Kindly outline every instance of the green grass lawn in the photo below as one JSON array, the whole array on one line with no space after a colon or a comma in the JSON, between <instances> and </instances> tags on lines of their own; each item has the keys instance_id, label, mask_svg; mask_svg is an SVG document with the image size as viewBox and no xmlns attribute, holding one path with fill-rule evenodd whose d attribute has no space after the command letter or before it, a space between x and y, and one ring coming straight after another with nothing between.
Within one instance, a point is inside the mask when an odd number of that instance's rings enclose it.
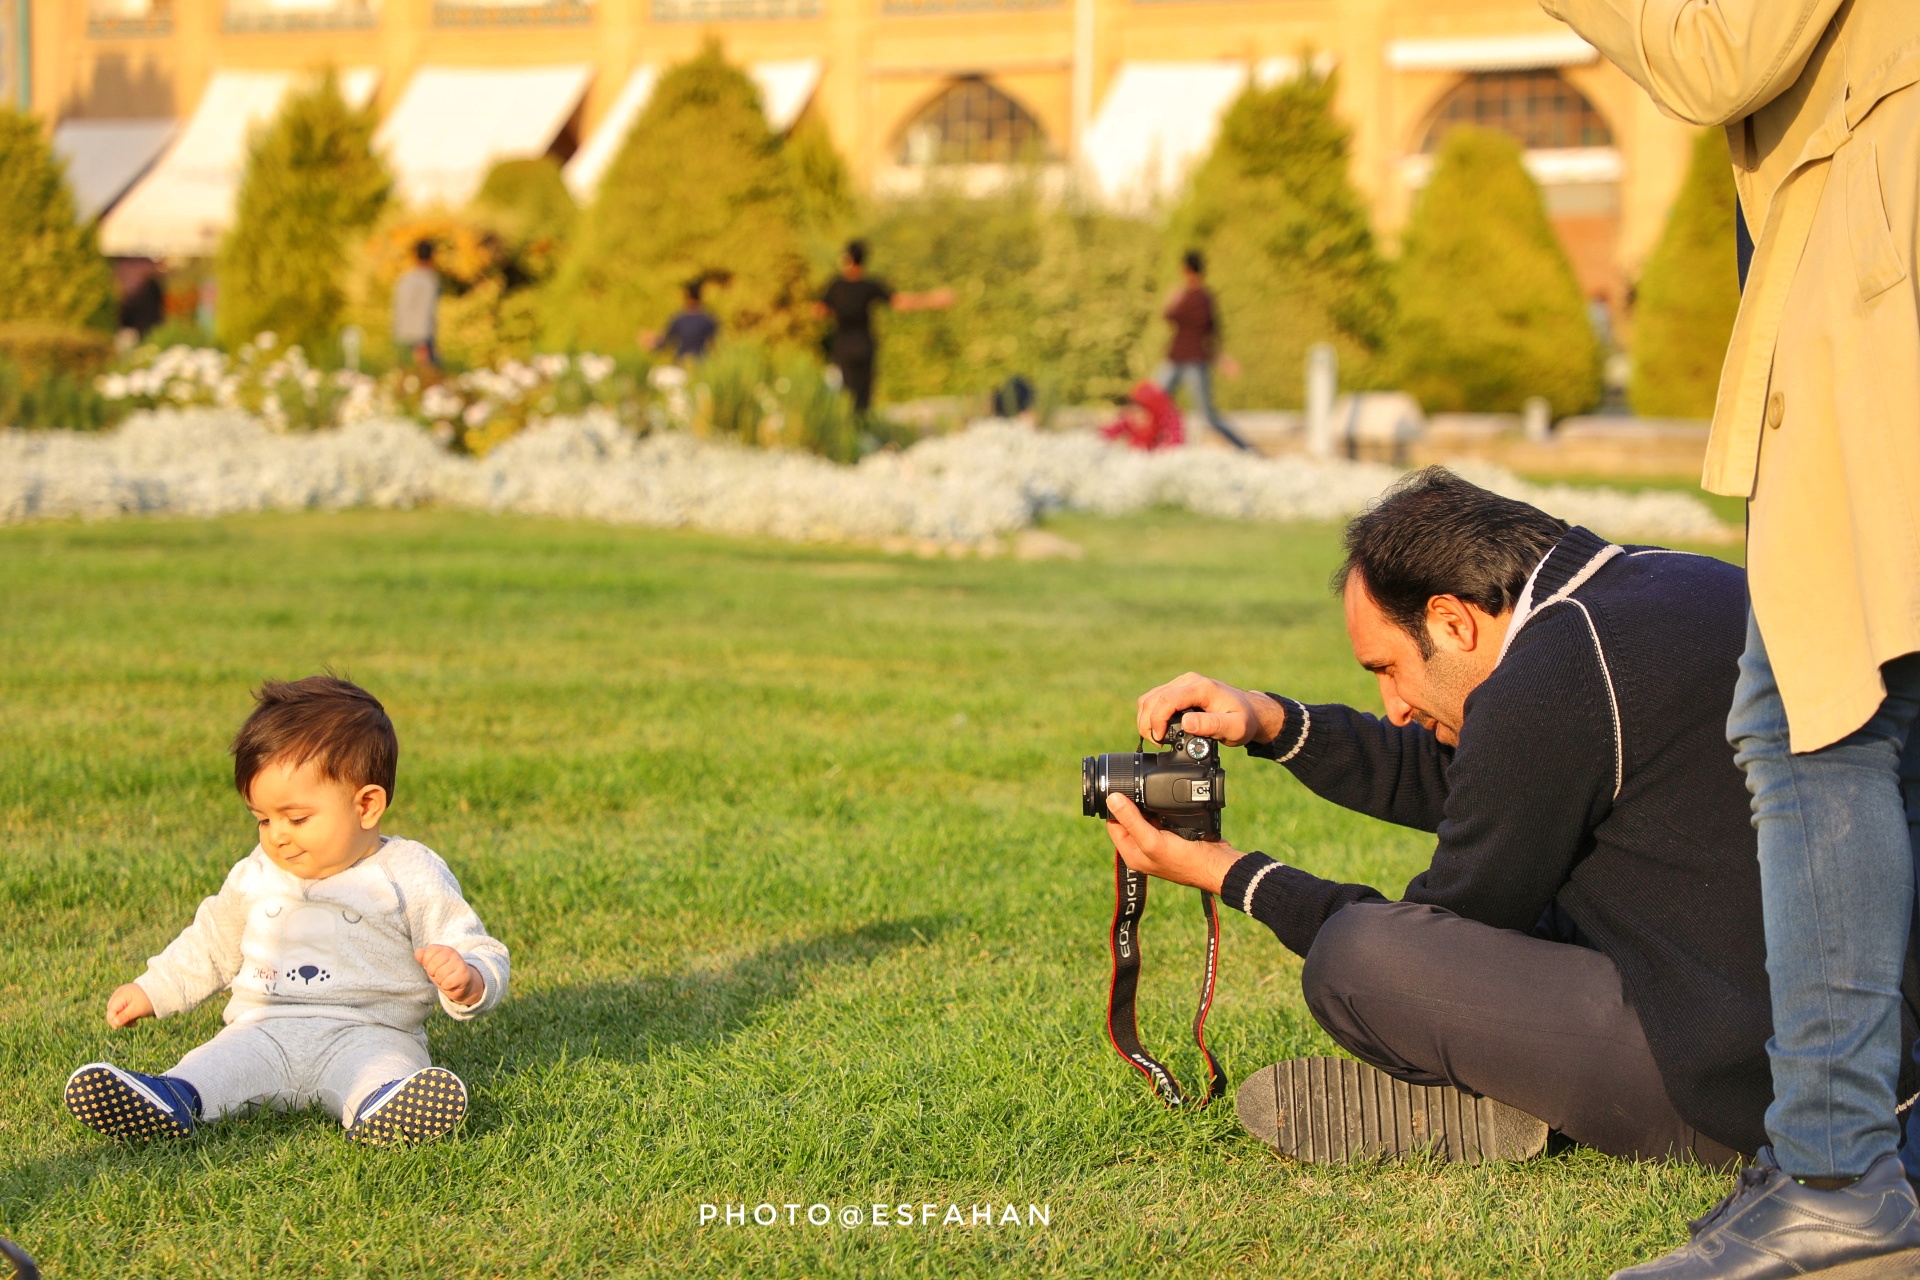
<instances>
[{"instance_id":1,"label":"green grass lawn","mask_svg":"<svg viewBox=\"0 0 1920 1280\"><path fill-rule=\"evenodd\" d=\"M1078 815L1078 758L1132 747L1133 696L1188 667L1307 698L1376 704L1325 588L1336 532L1165 518L1055 523L1089 550L1084 563L932 560L452 513L356 513L0 529L0 913L0 1231L30 1245L53 1277L1249 1275L1298 1277L1595 1276L1668 1246L1723 1187L1723 1177L1570 1151L1521 1166L1310 1169L1282 1163L1240 1132L1229 1105L1169 1114L1107 1046L1103 1025L1112 855L1098 826ZM479 1023L429 1023L436 1058L469 1082L472 1116L452 1139L416 1151L357 1149L319 1112L237 1119L175 1145L119 1146L79 1127L59 1105L66 1073L94 1057L158 1071L219 1028L219 998L192 1015L113 1032L103 1022L104 998L176 934L254 840L224 753L256 682L331 666L373 688L395 717L403 746L396 807L385 828L438 849L514 960L510 1001ZM1228 838L1319 872L1400 890L1431 841L1319 804L1277 767L1232 753ZM1303 1008L1296 959L1245 917L1225 911L1221 991L1211 1037L1234 1082L1274 1059L1332 1049ZM1147 922L1144 1035L1191 1082L1198 1067L1185 1038L1203 939L1193 894L1160 886ZM1046 1226L819 1226L699 1225L701 1204L869 1206L874 1203L1047 1206Z\"/></svg>"}]
</instances>

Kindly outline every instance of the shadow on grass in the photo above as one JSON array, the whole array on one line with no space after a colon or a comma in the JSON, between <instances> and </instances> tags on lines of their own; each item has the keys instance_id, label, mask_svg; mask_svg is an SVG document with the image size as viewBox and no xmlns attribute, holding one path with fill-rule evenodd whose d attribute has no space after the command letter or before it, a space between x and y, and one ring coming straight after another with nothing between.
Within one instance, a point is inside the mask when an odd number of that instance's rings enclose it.
<instances>
[{"instance_id":1,"label":"shadow on grass","mask_svg":"<svg viewBox=\"0 0 1920 1280\"><path fill-rule=\"evenodd\" d=\"M919 916L900 920L886 920L787 941L711 963L698 960L670 972L631 979L547 988L512 996L487 1018L441 1030L436 1036L436 1058L477 1086L540 1062L593 1057L638 1063L667 1048L708 1049L732 1037L769 1009L797 999L828 971L870 962L902 948L930 943L954 925L952 917Z\"/></svg>"},{"instance_id":2,"label":"shadow on grass","mask_svg":"<svg viewBox=\"0 0 1920 1280\"><path fill-rule=\"evenodd\" d=\"M698 960L667 973L614 982L548 988L509 999L487 1018L436 1031L435 1061L456 1071L482 1094L493 1081L549 1062L599 1057L637 1063L669 1048L709 1049L725 1043L770 1009L799 999L829 971L870 962L903 948L930 943L955 925L953 917L918 916L899 920L884 920L771 945L712 964ZM136 1170L151 1174L196 1167L208 1159L245 1159L245 1147L280 1143L311 1122L338 1130L336 1121L316 1111L237 1117L183 1141L130 1144L103 1139L81 1153L14 1163L0 1173L0 1219L25 1220L43 1203L72 1202L96 1179Z\"/></svg>"}]
</instances>

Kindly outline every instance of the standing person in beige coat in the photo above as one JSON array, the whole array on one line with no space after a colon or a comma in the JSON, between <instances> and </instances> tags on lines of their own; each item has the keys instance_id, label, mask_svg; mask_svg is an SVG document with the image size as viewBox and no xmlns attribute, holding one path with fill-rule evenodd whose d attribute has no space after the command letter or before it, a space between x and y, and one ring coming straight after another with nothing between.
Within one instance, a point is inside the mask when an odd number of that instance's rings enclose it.
<instances>
[{"instance_id":1,"label":"standing person in beige coat","mask_svg":"<svg viewBox=\"0 0 1920 1280\"><path fill-rule=\"evenodd\" d=\"M1774 1024L1769 1147L1676 1253L1617 1275L1678 1280L1920 1276L1920 1212L1902 1166L1895 1086L1901 1055L1900 985L1920 850L1920 598L1920 116L1920 0L1542 0L1543 7L1596 45L1677 119L1726 128L1743 216L1756 242L1719 394L1703 483L1710 491L1749 498L1750 626L1727 732L1747 777L1759 847ZM1920 1175L1920 1143L1908 1144L1908 1168Z\"/></svg>"}]
</instances>

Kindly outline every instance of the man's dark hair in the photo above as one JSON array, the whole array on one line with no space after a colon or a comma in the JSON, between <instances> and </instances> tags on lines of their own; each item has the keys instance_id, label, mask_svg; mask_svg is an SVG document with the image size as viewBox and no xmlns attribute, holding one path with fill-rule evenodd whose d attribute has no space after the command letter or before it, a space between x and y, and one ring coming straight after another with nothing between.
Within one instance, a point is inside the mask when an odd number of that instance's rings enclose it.
<instances>
[{"instance_id":1,"label":"man's dark hair","mask_svg":"<svg viewBox=\"0 0 1920 1280\"><path fill-rule=\"evenodd\" d=\"M1355 574L1385 616L1414 639L1424 659L1435 652L1425 624L1429 599L1448 593L1496 617L1513 607L1535 567L1570 528L1566 523L1530 505L1484 490L1437 465L1404 477L1373 506L1347 524L1344 539L1347 555L1332 581L1338 594Z\"/></svg>"},{"instance_id":2,"label":"man's dark hair","mask_svg":"<svg viewBox=\"0 0 1920 1280\"><path fill-rule=\"evenodd\" d=\"M434 245L431 240L423 239L415 243L414 254L416 261L423 264L430 263L434 256Z\"/></svg>"},{"instance_id":3,"label":"man's dark hair","mask_svg":"<svg viewBox=\"0 0 1920 1280\"><path fill-rule=\"evenodd\" d=\"M359 787L374 785L384 788L390 805L394 797L398 749L394 726L381 704L368 692L349 681L329 674L292 681L267 681L254 694L256 705L232 743L235 785L242 797L248 799L252 780L267 765L281 761L295 768L309 760L318 760L323 776Z\"/></svg>"},{"instance_id":4,"label":"man's dark hair","mask_svg":"<svg viewBox=\"0 0 1920 1280\"><path fill-rule=\"evenodd\" d=\"M1183 256L1183 263L1187 271L1197 274L1204 274L1205 266L1203 256L1199 250L1189 250Z\"/></svg>"},{"instance_id":5,"label":"man's dark hair","mask_svg":"<svg viewBox=\"0 0 1920 1280\"><path fill-rule=\"evenodd\" d=\"M847 243L844 251L846 258L857 266L864 266L867 257L868 249L866 242L860 239L854 239Z\"/></svg>"},{"instance_id":6,"label":"man's dark hair","mask_svg":"<svg viewBox=\"0 0 1920 1280\"><path fill-rule=\"evenodd\" d=\"M696 303L700 301L705 284L705 277L697 276L683 283L682 288L685 299L689 302Z\"/></svg>"}]
</instances>

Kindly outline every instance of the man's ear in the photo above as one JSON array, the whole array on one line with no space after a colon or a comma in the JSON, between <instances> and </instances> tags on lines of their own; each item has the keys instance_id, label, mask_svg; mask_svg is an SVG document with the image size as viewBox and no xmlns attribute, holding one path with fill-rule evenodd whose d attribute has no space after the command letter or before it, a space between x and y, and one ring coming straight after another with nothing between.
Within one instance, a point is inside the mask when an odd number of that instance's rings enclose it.
<instances>
[{"instance_id":1,"label":"man's ear","mask_svg":"<svg viewBox=\"0 0 1920 1280\"><path fill-rule=\"evenodd\" d=\"M1451 594L1441 594L1430 597L1427 607L1426 626L1436 649L1460 653L1471 653L1478 647L1481 636L1479 621L1474 612L1464 601Z\"/></svg>"},{"instance_id":2,"label":"man's ear","mask_svg":"<svg viewBox=\"0 0 1920 1280\"><path fill-rule=\"evenodd\" d=\"M363 830L373 830L378 826L389 803L386 789L377 785L369 784L360 788L354 795L353 804L361 826Z\"/></svg>"}]
</instances>

